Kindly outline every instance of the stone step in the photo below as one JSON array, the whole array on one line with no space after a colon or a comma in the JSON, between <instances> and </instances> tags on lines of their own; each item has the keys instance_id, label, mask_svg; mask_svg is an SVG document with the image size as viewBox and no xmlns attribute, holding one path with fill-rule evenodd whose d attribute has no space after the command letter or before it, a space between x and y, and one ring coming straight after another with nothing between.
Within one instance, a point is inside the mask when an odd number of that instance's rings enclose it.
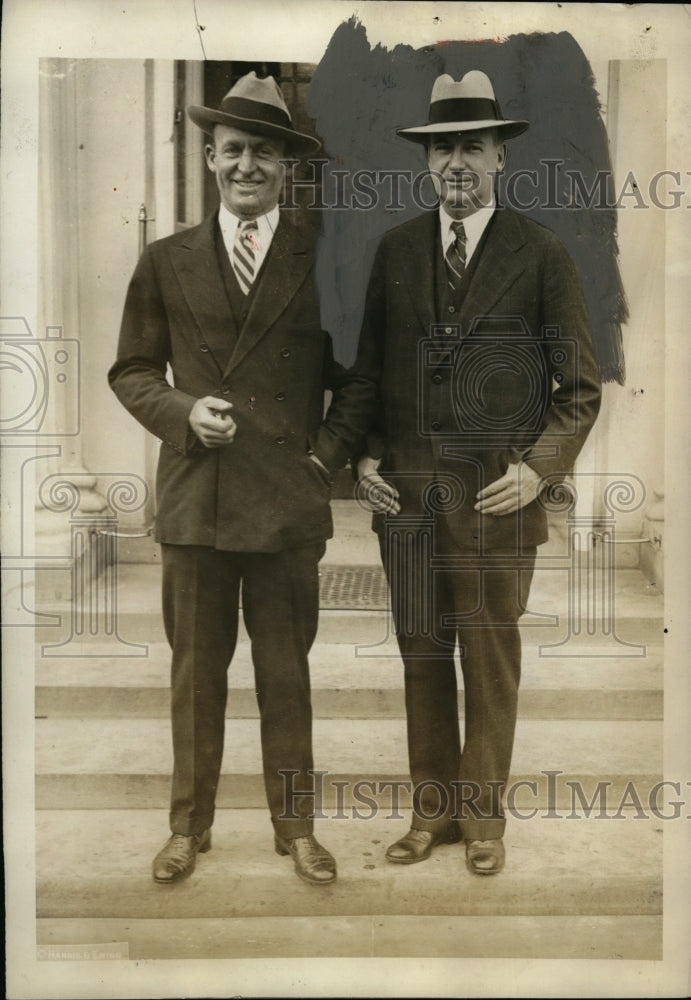
<instances>
[{"instance_id":1,"label":"stone step","mask_svg":"<svg viewBox=\"0 0 691 1000\"><path fill-rule=\"evenodd\" d=\"M249 916L220 918L201 917L156 919L136 918L46 918L37 920L38 959L92 958L97 949L133 961L193 959L271 959L311 957L318 958L397 958L612 959L658 961L662 959L662 916L518 916L490 915L455 916L375 914L371 915L302 917Z\"/></svg>"},{"instance_id":2,"label":"stone step","mask_svg":"<svg viewBox=\"0 0 691 1000\"><path fill-rule=\"evenodd\" d=\"M662 723L648 721L518 720L512 766L515 772L540 774L543 768L605 776L656 773L662 770ZM56 719L36 720L36 774L169 774L171 764L170 725L168 719ZM394 719L379 719L374 727L366 720L341 719L336 727L331 720L314 720L313 731L316 766L331 773L368 773L373 776L399 772L407 759L405 719ZM226 727L224 753L225 768L235 773L262 774L259 726L254 719L236 719Z\"/></svg>"},{"instance_id":3,"label":"stone step","mask_svg":"<svg viewBox=\"0 0 691 1000\"><path fill-rule=\"evenodd\" d=\"M521 690L614 692L631 691L660 692L663 682L663 649L659 646L648 646L644 656L613 656L610 646L592 644L580 658L542 655L538 646L525 644L522 655ZM145 656L107 656L108 647L99 642L91 641L80 644L81 656L43 656L38 648L35 663L35 682L40 687L93 687L168 688L170 680L170 650L167 643L148 643ZM395 640L391 639L383 645L369 648L353 643L351 635L350 642L334 643L316 642L310 654L310 671L313 690L339 691L401 689L403 680L402 666ZM228 677L234 689L255 690L250 644L247 640L238 642Z\"/></svg>"},{"instance_id":4,"label":"stone step","mask_svg":"<svg viewBox=\"0 0 691 1000\"><path fill-rule=\"evenodd\" d=\"M674 805L666 802L664 790L659 790L660 774L646 773L607 776L557 770L557 775L545 768L541 771L511 773L507 790L507 813L520 819L533 814L534 809L547 809L569 818L584 803L594 802L593 813L600 814L608 805L623 815L640 814L651 805L670 819L674 813ZM138 774L116 773L82 774L49 774L35 776L35 798L37 808L45 810L75 810L144 809L166 805L170 800L170 774ZM316 810L355 810L364 817L380 811L388 815L398 812L409 817L411 805L411 782L401 761L401 771L386 774L330 772L318 778ZM227 770L221 775L216 798L217 807L224 809L263 809L266 804L263 777L259 774L234 773Z\"/></svg>"},{"instance_id":5,"label":"stone step","mask_svg":"<svg viewBox=\"0 0 691 1000\"><path fill-rule=\"evenodd\" d=\"M323 609L338 610L387 610L388 598L382 570L377 556L370 562L349 566L324 560L319 566L324 597L324 583L328 583L328 602L322 605ZM161 585L161 566L148 564L121 564L115 567L116 581L112 610L119 615L150 614L160 615ZM548 557L536 564L527 605L527 612L538 616L567 614L571 597L569 568L563 561ZM663 618L664 599L655 586L648 583L639 569L619 569L611 577L615 610L623 617ZM601 579L598 575L596 590L591 591L591 606L581 605L580 612L584 614L588 609L595 618L609 616L611 609L603 593ZM371 604L360 604L361 588L357 584L357 572L379 578L384 584L383 592L378 590ZM69 617L72 597L68 594L64 600L52 602L51 606L39 609L45 613L58 613Z\"/></svg>"},{"instance_id":6,"label":"stone step","mask_svg":"<svg viewBox=\"0 0 691 1000\"><path fill-rule=\"evenodd\" d=\"M527 822L511 822L506 829L507 867L500 877L484 880L465 871L462 844L442 846L422 865L393 866L384 859L386 845L404 833L408 823L377 817L369 821L320 820L315 833L337 858L340 878L332 887L314 887L297 880L290 859L274 854L269 818L263 810L221 810L216 816L213 849L198 860L196 871L184 882L174 886L156 886L149 875L152 858L166 838L167 815L163 810L121 811L39 812L37 819L37 918L121 918L154 919L280 917L338 917L390 915L453 917L474 916L659 916L662 911L662 822L653 818L645 821L580 819L569 822L536 817Z\"/></svg>"},{"instance_id":7,"label":"stone step","mask_svg":"<svg viewBox=\"0 0 691 1000\"><path fill-rule=\"evenodd\" d=\"M116 718L170 718L170 691L163 687L108 687L102 686L80 687L73 685L57 687L39 686L34 694L36 719L71 718L111 719ZM547 691L527 689L519 694L519 713L523 719L573 719L658 720L662 718L663 696L661 691L624 690L593 692L589 690L567 689ZM312 689L312 704L314 719L399 719L405 716L404 692L400 689ZM240 719L258 718L259 714L254 690L233 687L228 694L225 718ZM459 691L458 700L459 716L464 717L464 695Z\"/></svg>"},{"instance_id":8,"label":"stone step","mask_svg":"<svg viewBox=\"0 0 691 1000\"><path fill-rule=\"evenodd\" d=\"M385 610L389 607L388 590L378 556L376 561L349 566L325 561L320 564L321 596L326 599L321 608L349 610ZM132 563L112 567L116 577L111 609L119 615L160 613L161 589L161 566ZM556 615L567 615L572 584L567 563L550 557L537 562L528 597L528 613ZM639 569L620 569L613 574L611 580L615 609L624 617L662 617L664 601L656 586L647 582ZM582 604L580 614L588 611L596 617L610 614L611 607L605 600L600 577L588 593L584 581L582 596L591 598L590 605ZM44 613L56 613L70 617L72 597L69 593L63 600L54 600L51 605L40 609ZM342 603L335 600L340 595Z\"/></svg>"},{"instance_id":9,"label":"stone step","mask_svg":"<svg viewBox=\"0 0 691 1000\"><path fill-rule=\"evenodd\" d=\"M573 593L568 566L561 560L549 555L540 558L533 580L527 611L520 622L524 642L542 646L544 654L570 657L583 655L581 647L606 644L611 655L642 655L645 650L628 648L624 644L660 646L664 639L664 608L662 595L635 569L620 569L612 574L612 595L602 591L602 575L584 576L597 583ZM104 588L87 596L93 608L87 604L80 615L74 614L68 599L40 609L57 616L57 624L46 624L36 630L36 637L47 656L80 655L80 644L100 637L105 653L109 644L114 656L136 655L138 651L125 644L159 643L165 641L160 613L161 565L120 564L111 571L116 575L114 597L106 618L102 605ZM325 562L321 567L322 585L319 642L381 644L392 638L387 591L376 551L372 550L371 563L352 565ZM247 638L243 628L239 637Z\"/></svg>"},{"instance_id":10,"label":"stone step","mask_svg":"<svg viewBox=\"0 0 691 1000\"><path fill-rule=\"evenodd\" d=\"M598 624L589 632L584 623L571 626L566 614L542 617L536 613L522 618L519 625L523 643L539 647L542 655L575 658L586 656L593 647L605 648L612 657L629 655L633 658L645 656L646 648L662 646L664 640L664 624L661 616L625 616L619 612L614 627L607 625L607 632ZM83 646L99 641L103 656L144 656L146 651L135 647L166 642L160 612L142 610L135 612L118 612L115 632L107 635L104 624L100 631L73 633L68 611L63 614L59 625L36 628L36 639L44 657L80 656ZM321 610L319 618L319 641L323 643L346 644L352 645L354 640L361 646L380 647L392 641L393 633L389 616L385 611ZM242 624L239 630L239 641L247 641L247 634Z\"/></svg>"},{"instance_id":11,"label":"stone step","mask_svg":"<svg viewBox=\"0 0 691 1000\"><path fill-rule=\"evenodd\" d=\"M55 718L36 721L36 796L38 808L140 808L168 801L172 755L169 720L162 718L95 719ZM618 805L630 780L634 780L644 804L662 772L662 723L647 721L567 721L518 719L510 788L514 785L517 807L524 810L546 805L553 799L568 808L574 794L567 781L578 782L590 802L599 781L610 781L609 796ZM328 806L342 800L352 800L358 787L368 794L384 780L402 782L402 806L409 804L405 720L401 719L356 720L341 718L336 726L331 720L314 720L315 767L324 773L320 781L324 804ZM223 770L218 792L218 806L261 807L264 803L259 726L255 719L234 719L226 728ZM383 788L379 807L389 808L392 792ZM545 772L559 772L551 786Z\"/></svg>"}]
</instances>

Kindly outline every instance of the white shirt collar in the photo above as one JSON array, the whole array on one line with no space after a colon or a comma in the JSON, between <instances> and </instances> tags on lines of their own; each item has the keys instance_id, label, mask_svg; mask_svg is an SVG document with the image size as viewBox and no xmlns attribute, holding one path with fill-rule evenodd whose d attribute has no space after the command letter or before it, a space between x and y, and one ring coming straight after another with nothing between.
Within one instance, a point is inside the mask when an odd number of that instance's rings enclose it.
<instances>
[{"instance_id":1,"label":"white shirt collar","mask_svg":"<svg viewBox=\"0 0 691 1000\"><path fill-rule=\"evenodd\" d=\"M490 205L484 206L462 220L466 236L466 262L470 260L496 208L494 199ZM448 213L440 206L439 211L442 245L442 249L445 255L447 248L456 238L451 226L454 221Z\"/></svg>"}]
</instances>

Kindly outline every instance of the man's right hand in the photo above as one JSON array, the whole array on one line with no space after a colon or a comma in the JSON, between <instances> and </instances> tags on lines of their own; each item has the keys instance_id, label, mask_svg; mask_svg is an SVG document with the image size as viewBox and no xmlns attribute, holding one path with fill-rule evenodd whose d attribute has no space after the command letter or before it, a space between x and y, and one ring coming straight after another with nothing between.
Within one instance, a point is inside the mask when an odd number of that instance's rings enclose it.
<instances>
[{"instance_id":1,"label":"man's right hand","mask_svg":"<svg viewBox=\"0 0 691 1000\"><path fill-rule=\"evenodd\" d=\"M367 455L359 459L357 468L358 477L357 497L362 506L373 513L399 514L400 510L399 495L397 490L378 473L380 460L374 459Z\"/></svg>"},{"instance_id":2,"label":"man's right hand","mask_svg":"<svg viewBox=\"0 0 691 1000\"><path fill-rule=\"evenodd\" d=\"M212 396L206 396L196 401L188 417L189 425L195 434L205 447L214 448L230 444L233 440L237 427L230 414L234 404Z\"/></svg>"}]
</instances>

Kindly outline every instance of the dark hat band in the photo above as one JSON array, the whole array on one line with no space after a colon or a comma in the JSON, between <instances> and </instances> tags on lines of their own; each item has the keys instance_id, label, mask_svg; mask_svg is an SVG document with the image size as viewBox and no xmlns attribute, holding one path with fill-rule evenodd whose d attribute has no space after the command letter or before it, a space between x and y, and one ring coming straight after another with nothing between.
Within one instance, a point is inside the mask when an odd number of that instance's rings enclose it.
<instances>
[{"instance_id":1,"label":"dark hat band","mask_svg":"<svg viewBox=\"0 0 691 1000\"><path fill-rule=\"evenodd\" d=\"M246 120L255 120L287 129L293 129L292 122L288 114L281 109L265 103L238 97L228 97L223 100L220 108L221 112Z\"/></svg>"},{"instance_id":2,"label":"dark hat band","mask_svg":"<svg viewBox=\"0 0 691 1000\"><path fill-rule=\"evenodd\" d=\"M429 124L438 124L452 122L486 121L492 119L500 122L503 116L498 102L487 98L452 98L433 102L430 106L430 119Z\"/></svg>"}]
</instances>

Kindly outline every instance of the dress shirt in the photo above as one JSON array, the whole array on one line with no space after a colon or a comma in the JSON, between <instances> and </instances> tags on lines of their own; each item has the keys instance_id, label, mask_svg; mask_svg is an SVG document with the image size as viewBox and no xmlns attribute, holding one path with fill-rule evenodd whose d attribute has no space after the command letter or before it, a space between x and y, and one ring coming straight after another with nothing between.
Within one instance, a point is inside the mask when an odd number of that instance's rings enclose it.
<instances>
[{"instance_id":1,"label":"dress shirt","mask_svg":"<svg viewBox=\"0 0 691 1000\"><path fill-rule=\"evenodd\" d=\"M482 237L483 233L493 214L496 206L494 200L490 205L484 206L462 220L466 236L466 267L469 262ZM451 227L455 220L440 206L439 211L443 254L445 255L449 247L456 237Z\"/></svg>"},{"instance_id":2,"label":"dress shirt","mask_svg":"<svg viewBox=\"0 0 691 1000\"><path fill-rule=\"evenodd\" d=\"M257 230L254 235L258 248L255 252L254 272L256 277L268 252L279 221L279 209L276 205L270 212L254 220L257 224ZM231 213L222 203L219 212L219 222L225 246L231 261L233 260L233 249L237 228L243 220Z\"/></svg>"}]
</instances>

